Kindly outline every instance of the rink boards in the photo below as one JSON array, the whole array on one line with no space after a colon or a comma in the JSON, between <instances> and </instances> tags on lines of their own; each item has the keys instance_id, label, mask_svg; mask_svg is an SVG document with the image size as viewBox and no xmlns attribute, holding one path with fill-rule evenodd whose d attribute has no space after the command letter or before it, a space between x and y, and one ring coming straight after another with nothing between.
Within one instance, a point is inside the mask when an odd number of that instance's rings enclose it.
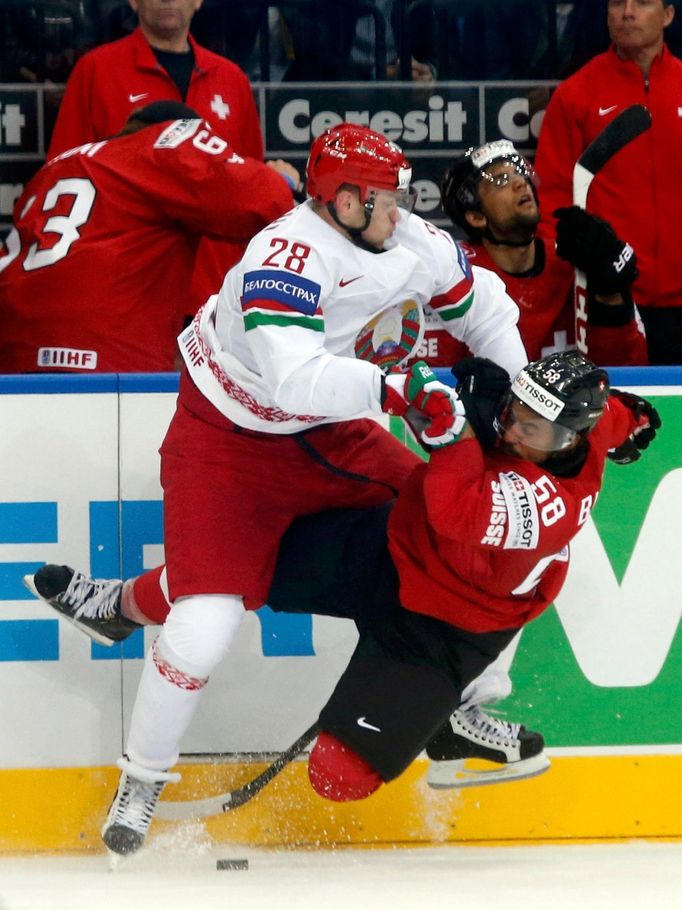
<instances>
[{"instance_id":1,"label":"rink boards","mask_svg":"<svg viewBox=\"0 0 682 910\"><path fill-rule=\"evenodd\" d=\"M335 806L316 797L306 783L304 762L296 763L250 805L206 823L216 840L233 843L409 843L429 841L682 836L677 782L682 768L682 718L676 709L682 680L682 645L677 631L682 604L682 560L679 555L682 492L682 369L611 370L614 386L638 388L654 400L663 417L664 431L643 460L629 467L609 466L603 492L592 517L574 543L570 579L555 606L523 632L511 665L514 693L502 706L508 718L544 732L552 759L552 770L535 780L457 792L429 791L424 782L426 763L418 761L403 777L361 804ZM67 562L101 577L132 576L162 562L162 513L157 450L175 405L176 376L152 376L0 377L3 467L0 479L0 672L4 694L0 740L0 850L99 849L98 829L116 783L115 758L120 754L144 652L155 632L137 633L121 649L95 646L30 596L20 577L46 562ZM280 751L314 720L355 645L354 627L336 619L276 616L266 609L246 617L233 656L215 675L182 750L189 753L260 753ZM166 791L174 799L219 792L248 778L259 766L248 763L211 764L200 761L187 764L182 784Z\"/></svg>"}]
</instances>

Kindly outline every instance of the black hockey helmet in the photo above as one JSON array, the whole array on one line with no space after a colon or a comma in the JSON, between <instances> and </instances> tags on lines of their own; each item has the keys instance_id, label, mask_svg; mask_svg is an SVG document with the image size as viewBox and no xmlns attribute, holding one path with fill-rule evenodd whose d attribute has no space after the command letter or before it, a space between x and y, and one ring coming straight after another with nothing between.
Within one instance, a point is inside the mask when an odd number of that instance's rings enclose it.
<instances>
[{"instance_id":1,"label":"black hockey helmet","mask_svg":"<svg viewBox=\"0 0 682 910\"><path fill-rule=\"evenodd\" d=\"M486 171L489 166L499 161L508 161L523 176L528 180L535 194L535 173L529 162L520 154L510 140L496 140L481 146L468 149L464 154L456 158L445 173L441 182L441 202L444 210L453 222L472 238L482 234L470 225L465 216L466 211L476 210L480 204L478 189L481 179L502 185L499 181L508 179L505 174L495 177Z\"/></svg>"},{"instance_id":2,"label":"black hockey helmet","mask_svg":"<svg viewBox=\"0 0 682 910\"><path fill-rule=\"evenodd\" d=\"M554 425L553 449L559 450L568 447L578 434L586 435L593 429L603 412L609 393L609 379L606 371L597 367L576 350L567 350L550 354L527 365L515 377L498 419L498 430L502 436L510 424L509 414L513 400L517 400Z\"/></svg>"}]
</instances>

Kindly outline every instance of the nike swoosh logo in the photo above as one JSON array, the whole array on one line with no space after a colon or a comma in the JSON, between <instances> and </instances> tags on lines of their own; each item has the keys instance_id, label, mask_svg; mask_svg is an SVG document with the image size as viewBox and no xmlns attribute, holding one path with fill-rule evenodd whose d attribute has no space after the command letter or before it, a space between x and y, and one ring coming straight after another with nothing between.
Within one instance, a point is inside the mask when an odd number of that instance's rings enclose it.
<instances>
[{"instance_id":1,"label":"nike swoosh logo","mask_svg":"<svg viewBox=\"0 0 682 910\"><path fill-rule=\"evenodd\" d=\"M363 716L357 719L358 726L377 732L381 732L380 728L377 727L371 724L366 721L366 717Z\"/></svg>"},{"instance_id":2,"label":"nike swoosh logo","mask_svg":"<svg viewBox=\"0 0 682 910\"><path fill-rule=\"evenodd\" d=\"M605 108L600 107L598 112L600 116L604 116L616 109L619 106L616 104Z\"/></svg>"},{"instance_id":3,"label":"nike swoosh logo","mask_svg":"<svg viewBox=\"0 0 682 910\"><path fill-rule=\"evenodd\" d=\"M342 288L364 277L364 274L347 280L341 279L338 284Z\"/></svg>"},{"instance_id":4,"label":"nike swoosh logo","mask_svg":"<svg viewBox=\"0 0 682 910\"><path fill-rule=\"evenodd\" d=\"M129 100L132 104L148 96L148 92L138 94L129 94Z\"/></svg>"}]
</instances>

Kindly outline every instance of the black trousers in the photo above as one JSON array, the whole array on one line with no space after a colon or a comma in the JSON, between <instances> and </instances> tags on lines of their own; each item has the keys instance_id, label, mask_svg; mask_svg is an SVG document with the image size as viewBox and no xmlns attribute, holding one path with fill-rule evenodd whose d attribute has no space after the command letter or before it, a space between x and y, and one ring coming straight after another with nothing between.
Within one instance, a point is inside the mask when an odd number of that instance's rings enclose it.
<instances>
[{"instance_id":1,"label":"black trousers","mask_svg":"<svg viewBox=\"0 0 682 910\"><path fill-rule=\"evenodd\" d=\"M441 730L460 703L462 690L492 662L517 633L517 629L488 633L472 633L436 619L404 609L400 604L398 576L388 551L386 530L391 505L367 510L336 510L296 520L283 539L268 602L274 611L327 615L353 619L359 632L358 645L320 716L320 724L367 760L386 782L398 776Z\"/></svg>"},{"instance_id":2,"label":"black trousers","mask_svg":"<svg viewBox=\"0 0 682 910\"><path fill-rule=\"evenodd\" d=\"M639 312L646 331L649 361L650 365L677 365L682 364L682 307L640 307Z\"/></svg>"}]
</instances>

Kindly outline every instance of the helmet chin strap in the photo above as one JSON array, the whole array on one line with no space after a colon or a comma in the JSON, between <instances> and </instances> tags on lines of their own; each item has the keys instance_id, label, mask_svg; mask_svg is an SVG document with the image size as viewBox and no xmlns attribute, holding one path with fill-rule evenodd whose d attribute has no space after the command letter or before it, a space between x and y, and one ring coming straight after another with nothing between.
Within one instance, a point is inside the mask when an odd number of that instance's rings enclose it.
<instances>
[{"instance_id":1,"label":"helmet chin strap","mask_svg":"<svg viewBox=\"0 0 682 910\"><path fill-rule=\"evenodd\" d=\"M493 236L487 224L482 233L483 237L491 244L497 246L504 246L516 248L529 246L535 239L536 233L533 229L528 235L527 239L519 240L501 240Z\"/></svg>"},{"instance_id":2,"label":"helmet chin strap","mask_svg":"<svg viewBox=\"0 0 682 910\"><path fill-rule=\"evenodd\" d=\"M542 463L542 467L559 477L575 477L580 472L589 452L589 447L586 439L584 435L579 435L577 442L568 449L555 451Z\"/></svg>"},{"instance_id":3,"label":"helmet chin strap","mask_svg":"<svg viewBox=\"0 0 682 910\"><path fill-rule=\"evenodd\" d=\"M336 224L348 234L353 242L363 247L367 246L361 236L369 226L371 220L373 209L373 202L368 200L364 204L363 208L365 215L365 221L364 226L358 228L349 226L343 223L339 217L334 202L327 203L327 209L330 215Z\"/></svg>"}]
</instances>

